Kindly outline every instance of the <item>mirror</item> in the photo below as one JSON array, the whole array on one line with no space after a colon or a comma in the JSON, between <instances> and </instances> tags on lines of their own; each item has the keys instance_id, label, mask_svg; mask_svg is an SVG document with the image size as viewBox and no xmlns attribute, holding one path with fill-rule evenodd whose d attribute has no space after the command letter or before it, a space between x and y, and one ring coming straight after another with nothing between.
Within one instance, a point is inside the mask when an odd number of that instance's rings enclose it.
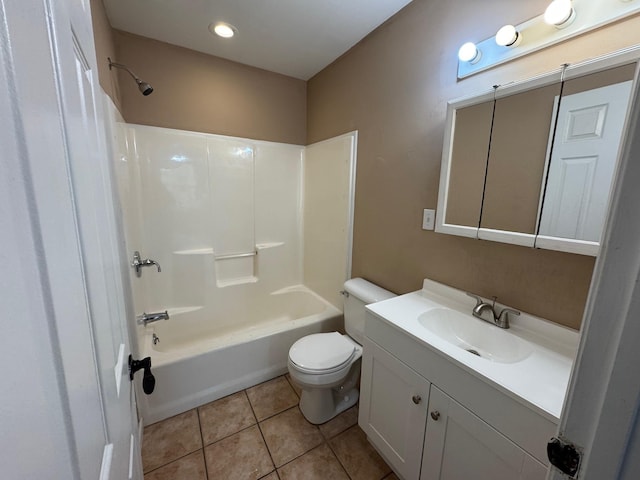
<instances>
[{"instance_id":1,"label":"mirror","mask_svg":"<svg viewBox=\"0 0 640 480\"><path fill-rule=\"evenodd\" d=\"M583 63L523 82L516 83L476 96L449 102L436 222L436 232L590 255L597 255L622 139L636 70L638 52L626 52L621 55Z\"/></svg>"},{"instance_id":2,"label":"mirror","mask_svg":"<svg viewBox=\"0 0 640 480\"><path fill-rule=\"evenodd\" d=\"M495 112L489 152L479 235L483 239L490 239L501 232L510 232L522 234L512 236L516 243L527 246L534 246L541 190L543 183L550 127L554 116L554 101L561 91L561 84L559 79L551 84L498 98L495 103Z\"/></svg>"},{"instance_id":3,"label":"mirror","mask_svg":"<svg viewBox=\"0 0 640 480\"><path fill-rule=\"evenodd\" d=\"M489 100L475 105L460 108L455 111L455 125L456 131L451 147L451 157L448 207L446 211L446 223L468 228L469 236L475 236L481 211L484 182L494 106L493 98Z\"/></svg>"},{"instance_id":4,"label":"mirror","mask_svg":"<svg viewBox=\"0 0 640 480\"><path fill-rule=\"evenodd\" d=\"M624 129L636 64L623 66L569 80L564 83L561 101L557 113L553 149L549 157L548 176L542 202L542 210L536 247L563 250L566 245L575 253L597 254L601 234L604 223ZM560 243L554 239L564 239Z\"/></svg>"}]
</instances>

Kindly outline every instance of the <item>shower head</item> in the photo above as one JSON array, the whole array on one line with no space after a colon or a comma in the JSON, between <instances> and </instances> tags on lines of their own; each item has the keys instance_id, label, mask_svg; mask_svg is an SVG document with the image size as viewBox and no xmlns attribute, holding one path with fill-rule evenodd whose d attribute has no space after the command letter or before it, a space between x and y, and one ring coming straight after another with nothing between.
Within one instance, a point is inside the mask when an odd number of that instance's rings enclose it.
<instances>
[{"instance_id":1,"label":"shower head","mask_svg":"<svg viewBox=\"0 0 640 480\"><path fill-rule=\"evenodd\" d=\"M147 96L153 92L153 88L150 84L139 79L136 79L137 84L140 91L144 96Z\"/></svg>"},{"instance_id":2,"label":"shower head","mask_svg":"<svg viewBox=\"0 0 640 480\"><path fill-rule=\"evenodd\" d=\"M125 65L117 63L111 61L110 57L108 57L110 71L114 67L122 69L129 73L136 82L141 93L145 96L147 96L153 92L153 87L148 83L142 80L138 77Z\"/></svg>"}]
</instances>

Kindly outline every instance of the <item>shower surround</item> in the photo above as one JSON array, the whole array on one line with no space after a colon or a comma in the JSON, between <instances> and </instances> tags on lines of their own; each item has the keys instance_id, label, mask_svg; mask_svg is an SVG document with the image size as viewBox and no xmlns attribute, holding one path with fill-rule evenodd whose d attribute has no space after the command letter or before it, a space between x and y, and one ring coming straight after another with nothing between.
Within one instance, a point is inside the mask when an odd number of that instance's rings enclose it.
<instances>
[{"instance_id":1,"label":"shower surround","mask_svg":"<svg viewBox=\"0 0 640 480\"><path fill-rule=\"evenodd\" d=\"M117 136L116 165L128 251L140 250L142 257L159 262L163 270L144 268L139 278L132 272L131 281L136 314L167 310L171 319L136 326L139 356L151 356L157 389L151 396L137 396L146 425L245 388L285 372L288 349L293 342L306 334L343 328L339 289L349 275L351 218L355 167L356 132L307 147L120 123L116 125ZM304 251L315 258L305 258Z\"/></svg>"}]
</instances>

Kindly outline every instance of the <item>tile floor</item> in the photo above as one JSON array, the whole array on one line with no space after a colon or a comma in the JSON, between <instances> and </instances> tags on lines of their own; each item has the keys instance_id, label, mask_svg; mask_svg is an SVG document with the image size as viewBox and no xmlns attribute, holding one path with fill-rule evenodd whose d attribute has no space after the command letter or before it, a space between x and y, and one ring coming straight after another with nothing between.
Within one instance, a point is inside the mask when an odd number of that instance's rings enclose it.
<instances>
[{"instance_id":1,"label":"tile floor","mask_svg":"<svg viewBox=\"0 0 640 480\"><path fill-rule=\"evenodd\" d=\"M353 407L325 424L316 426L306 421L298 409L299 391L287 376L282 376L152 425L145 428L142 451L145 480L240 480L249 479L282 480L398 480L391 470L368 442L365 435L357 424L357 407Z\"/></svg>"}]
</instances>

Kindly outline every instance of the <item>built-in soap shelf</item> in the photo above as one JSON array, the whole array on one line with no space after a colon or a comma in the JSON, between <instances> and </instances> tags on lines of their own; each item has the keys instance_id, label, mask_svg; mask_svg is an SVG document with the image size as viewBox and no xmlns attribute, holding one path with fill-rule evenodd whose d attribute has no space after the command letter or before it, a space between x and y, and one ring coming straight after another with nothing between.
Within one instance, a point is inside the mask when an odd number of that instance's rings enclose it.
<instances>
[{"instance_id":1,"label":"built-in soap shelf","mask_svg":"<svg viewBox=\"0 0 640 480\"><path fill-rule=\"evenodd\" d=\"M211 256L215 261L215 274L217 287L222 288L231 286L257 282L256 269L255 260L260 252L285 245L285 242L265 242L261 243L257 243L254 250L250 251L231 254L217 254L212 247L191 249L178 250L173 252L174 255L185 256ZM178 313L187 313L185 312L175 312Z\"/></svg>"},{"instance_id":2,"label":"built-in soap shelf","mask_svg":"<svg viewBox=\"0 0 640 480\"><path fill-rule=\"evenodd\" d=\"M173 254L176 255L215 255L214 250L211 246L210 248L189 249L174 251ZM284 242L266 242L256 244L255 251L258 252L264 250L281 246L285 244Z\"/></svg>"},{"instance_id":3,"label":"built-in soap shelf","mask_svg":"<svg viewBox=\"0 0 640 480\"><path fill-rule=\"evenodd\" d=\"M224 280L220 279L216 281L217 287L221 288L252 283L258 283L258 277L254 276L248 276L246 277L241 277L230 279L226 279Z\"/></svg>"},{"instance_id":4,"label":"built-in soap shelf","mask_svg":"<svg viewBox=\"0 0 640 480\"><path fill-rule=\"evenodd\" d=\"M284 242L265 242L267 243L262 243L256 244L256 250L259 251L271 248L282 246L284 245Z\"/></svg>"},{"instance_id":5,"label":"built-in soap shelf","mask_svg":"<svg viewBox=\"0 0 640 480\"><path fill-rule=\"evenodd\" d=\"M199 249L188 249L176 251L173 252L173 254L178 255L213 255L214 253L213 248L201 248Z\"/></svg>"}]
</instances>

